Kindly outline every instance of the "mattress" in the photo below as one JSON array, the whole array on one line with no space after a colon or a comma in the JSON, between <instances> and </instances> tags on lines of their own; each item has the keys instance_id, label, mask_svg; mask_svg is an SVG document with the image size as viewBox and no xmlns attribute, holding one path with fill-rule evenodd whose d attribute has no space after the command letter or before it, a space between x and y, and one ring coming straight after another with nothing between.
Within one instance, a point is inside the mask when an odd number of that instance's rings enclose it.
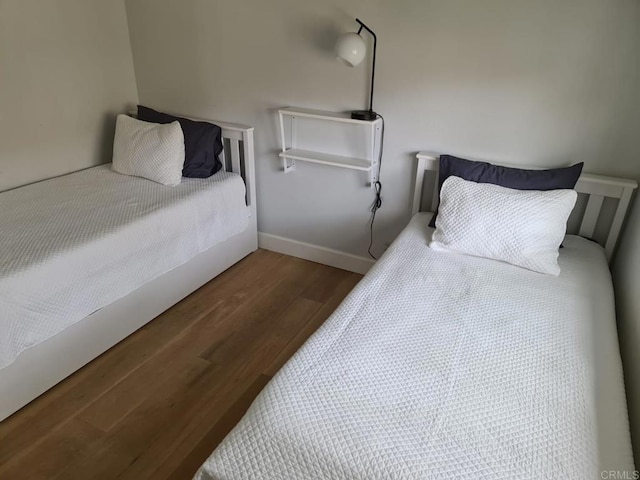
<instances>
[{"instance_id":1,"label":"mattress","mask_svg":"<svg viewBox=\"0 0 640 480\"><path fill-rule=\"evenodd\" d=\"M634 471L621 367L616 332L612 286L605 255L598 244L569 235L560 254L561 276L553 277L492 260L434 251L427 247L429 215L419 213L331 317L275 376L238 424L194 476L197 480L268 479L548 479L598 479L602 470Z\"/></svg>"},{"instance_id":2,"label":"mattress","mask_svg":"<svg viewBox=\"0 0 640 480\"><path fill-rule=\"evenodd\" d=\"M164 186L142 178L122 175L112 171L109 165L102 165L0 194L0 367L8 365L23 351L45 340L96 311L127 295L141 286L180 265L207 249L246 229L250 213L245 203L245 187L241 176L223 171L207 179L185 179L176 187Z\"/></svg>"}]
</instances>

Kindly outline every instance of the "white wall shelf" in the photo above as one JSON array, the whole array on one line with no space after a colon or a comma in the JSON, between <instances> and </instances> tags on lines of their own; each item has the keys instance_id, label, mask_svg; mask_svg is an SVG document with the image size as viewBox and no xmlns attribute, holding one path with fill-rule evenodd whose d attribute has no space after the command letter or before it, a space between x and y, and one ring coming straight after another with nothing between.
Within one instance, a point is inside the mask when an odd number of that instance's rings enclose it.
<instances>
[{"instance_id":1,"label":"white wall shelf","mask_svg":"<svg viewBox=\"0 0 640 480\"><path fill-rule=\"evenodd\" d=\"M288 159L297 160L339 167L365 171L370 171L372 167L371 161L367 159L337 155L320 152L311 151L299 149L288 149L285 151L280 153L279 156L284 159Z\"/></svg>"},{"instance_id":2,"label":"white wall shelf","mask_svg":"<svg viewBox=\"0 0 640 480\"><path fill-rule=\"evenodd\" d=\"M289 107L278 110L279 115L282 151L278 155L282 159L284 172L289 173L295 170L296 161L308 162L342 168L364 171L369 173L369 183L372 188L377 180L378 171L377 167L380 144L382 120L378 119L371 121L352 119L349 113L333 112L300 108ZM314 151L298 148L298 119L309 119L350 124L361 126L367 130L367 138L369 155L365 158L356 156L334 154L327 152ZM290 117L291 123L290 141L288 144L285 128L285 117ZM331 145L330 140L326 145Z\"/></svg>"},{"instance_id":3,"label":"white wall shelf","mask_svg":"<svg viewBox=\"0 0 640 480\"><path fill-rule=\"evenodd\" d=\"M302 108L289 107L278 110L280 113L284 115L309 118L332 121L365 125L371 125L381 121L381 119L371 120L373 121L366 120L352 119L349 112L335 112Z\"/></svg>"}]
</instances>

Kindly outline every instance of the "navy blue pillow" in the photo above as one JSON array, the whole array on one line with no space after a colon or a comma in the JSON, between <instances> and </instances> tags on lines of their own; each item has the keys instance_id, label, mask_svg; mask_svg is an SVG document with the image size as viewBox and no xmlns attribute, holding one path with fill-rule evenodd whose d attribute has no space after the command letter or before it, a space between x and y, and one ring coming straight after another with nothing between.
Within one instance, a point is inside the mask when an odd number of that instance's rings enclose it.
<instances>
[{"instance_id":1,"label":"navy blue pillow","mask_svg":"<svg viewBox=\"0 0 640 480\"><path fill-rule=\"evenodd\" d=\"M216 173L222 168L222 164L218 158L223 149L221 137L221 128L213 123L195 121L159 112L139 104L137 114L139 120L155 123L164 124L178 121L183 131L185 146L185 161L182 173L183 177L198 178L206 178Z\"/></svg>"},{"instance_id":2,"label":"navy blue pillow","mask_svg":"<svg viewBox=\"0 0 640 480\"><path fill-rule=\"evenodd\" d=\"M560 189L573 189L581 174L584 163L582 162L569 167L543 170L528 170L498 166L485 162L472 161L448 155L441 155L439 163L439 192L448 176L455 176L479 183L488 183L519 190L537 190L544 191ZM437 208L429 225L434 228L437 214Z\"/></svg>"}]
</instances>

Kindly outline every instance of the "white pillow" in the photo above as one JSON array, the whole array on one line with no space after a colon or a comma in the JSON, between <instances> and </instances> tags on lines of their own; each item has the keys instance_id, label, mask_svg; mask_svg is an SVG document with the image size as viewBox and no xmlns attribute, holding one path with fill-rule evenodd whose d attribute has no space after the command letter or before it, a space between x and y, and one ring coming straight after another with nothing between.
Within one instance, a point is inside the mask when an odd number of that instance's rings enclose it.
<instances>
[{"instance_id":1,"label":"white pillow","mask_svg":"<svg viewBox=\"0 0 640 480\"><path fill-rule=\"evenodd\" d=\"M112 170L122 174L142 177L166 185L176 185L180 183L182 178L182 171L185 159L184 135L180 125L177 121L167 124L147 123L122 114L117 117L113 151Z\"/></svg>"},{"instance_id":2,"label":"white pillow","mask_svg":"<svg viewBox=\"0 0 640 480\"><path fill-rule=\"evenodd\" d=\"M430 247L435 250L448 251L499 260L531 270L557 276L561 272L557 260L559 247L566 233L566 224L577 198L577 193L573 190L529 191L511 189L491 184L483 184L469 181L453 176L447 179L442 186L439 211Z\"/></svg>"}]
</instances>

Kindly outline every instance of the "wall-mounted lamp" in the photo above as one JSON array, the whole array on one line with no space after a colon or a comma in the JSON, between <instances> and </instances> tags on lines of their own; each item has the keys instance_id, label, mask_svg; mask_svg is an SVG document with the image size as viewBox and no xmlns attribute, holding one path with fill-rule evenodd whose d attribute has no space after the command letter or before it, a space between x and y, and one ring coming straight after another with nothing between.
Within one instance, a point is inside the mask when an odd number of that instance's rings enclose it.
<instances>
[{"instance_id":1,"label":"wall-mounted lamp","mask_svg":"<svg viewBox=\"0 0 640 480\"><path fill-rule=\"evenodd\" d=\"M356 17L356 21L360 26L358 33L348 33L341 36L336 43L336 50L337 58L347 66L354 67L358 65L364 60L366 53L366 45L360 34L364 29L372 35L374 40L373 51L373 59L370 88L369 110L360 110L351 112L351 118L362 120L374 120L378 117L377 113L373 111L373 99L375 72L377 39L376 34L366 25Z\"/></svg>"}]
</instances>

